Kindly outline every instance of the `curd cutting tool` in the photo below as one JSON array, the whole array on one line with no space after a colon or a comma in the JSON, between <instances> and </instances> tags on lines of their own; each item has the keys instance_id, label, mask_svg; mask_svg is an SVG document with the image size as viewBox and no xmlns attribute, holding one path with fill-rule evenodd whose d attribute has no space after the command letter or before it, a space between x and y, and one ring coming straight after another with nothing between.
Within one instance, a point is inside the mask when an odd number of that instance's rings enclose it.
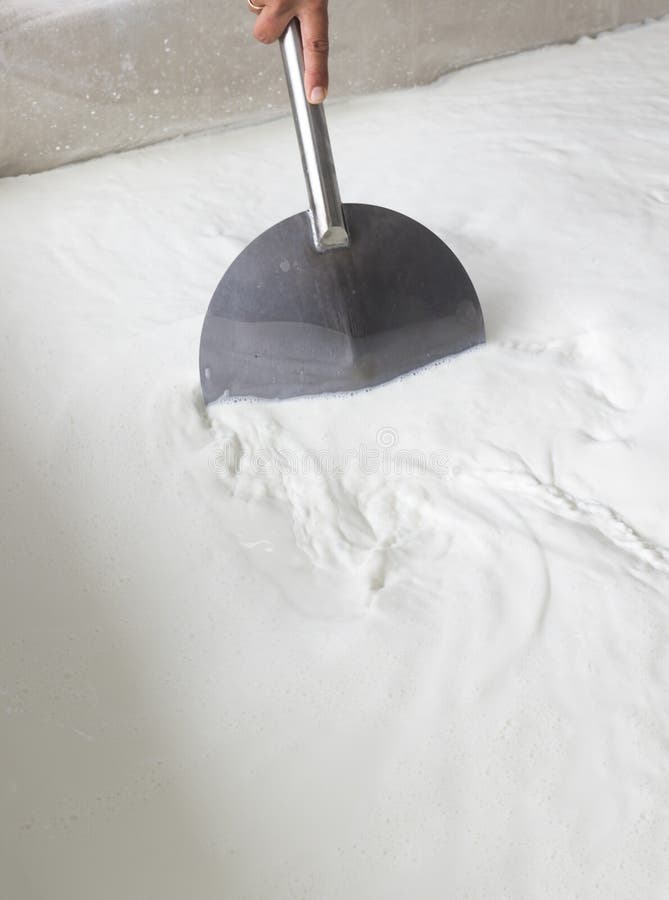
<instances>
[{"instance_id":1,"label":"curd cutting tool","mask_svg":"<svg viewBox=\"0 0 669 900\"><path fill-rule=\"evenodd\" d=\"M309 209L274 225L254 240L231 264L214 292L204 321L200 347L200 378L206 404L224 397L282 399L296 396L351 391L372 387L485 341L484 320L475 289L463 266L444 242L424 226L402 214L378 206L341 203L323 105L309 105L304 91L304 65L299 24L294 19L280 40L281 50L309 199Z\"/></svg>"}]
</instances>

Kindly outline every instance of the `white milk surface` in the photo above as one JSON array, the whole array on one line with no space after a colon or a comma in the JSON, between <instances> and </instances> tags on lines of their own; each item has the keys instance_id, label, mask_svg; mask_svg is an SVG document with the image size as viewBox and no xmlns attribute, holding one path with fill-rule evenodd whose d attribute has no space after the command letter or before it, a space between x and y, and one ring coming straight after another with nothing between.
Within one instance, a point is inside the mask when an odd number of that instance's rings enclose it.
<instances>
[{"instance_id":1,"label":"white milk surface","mask_svg":"<svg viewBox=\"0 0 669 900\"><path fill-rule=\"evenodd\" d=\"M422 221L453 246L478 287L488 331L488 345L378 390L354 396L202 408L197 369L198 338L209 297L229 262L256 234L304 207L304 188L290 119L177 142L0 183L1 330L0 893L7 900L654 900L669 896L669 84L669 20L470 68L428 87L334 104L328 113L344 199L389 206Z\"/></svg>"}]
</instances>

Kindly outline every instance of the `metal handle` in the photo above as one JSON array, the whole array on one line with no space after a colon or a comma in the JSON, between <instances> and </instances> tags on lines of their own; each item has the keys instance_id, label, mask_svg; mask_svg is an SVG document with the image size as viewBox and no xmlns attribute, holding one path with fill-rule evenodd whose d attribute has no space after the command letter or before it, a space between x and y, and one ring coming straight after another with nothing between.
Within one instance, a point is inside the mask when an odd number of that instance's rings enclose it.
<instances>
[{"instance_id":1,"label":"metal handle","mask_svg":"<svg viewBox=\"0 0 669 900\"><path fill-rule=\"evenodd\" d=\"M308 194L310 207L309 213L311 222L315 249L321 252L349 246L349 237L346 229L323 105L314 105L307 101L304 86L304 62L300 29L297 19L293 19L280 40L281 51Z\"/></svg>"}]
</instances>

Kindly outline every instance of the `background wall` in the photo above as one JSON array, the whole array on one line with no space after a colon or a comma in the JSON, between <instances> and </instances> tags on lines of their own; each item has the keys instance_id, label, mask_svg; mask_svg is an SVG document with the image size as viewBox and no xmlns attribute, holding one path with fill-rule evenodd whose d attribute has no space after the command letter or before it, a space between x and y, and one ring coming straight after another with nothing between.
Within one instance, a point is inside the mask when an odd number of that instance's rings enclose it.
<instances>
[{"instance_id":1,"label":"background wall","mask_svg":"<svg viewBox=\"0 0 669 900\"><path fill-rule=\"evenodd\" d=\"M285 112L288 108L277 49L258 45L250 35L253 19L243 0L41 0L0 0L0 176L33 172L96 155L146 144L182 133ZM473 61L600 31L669 12L669 0L368 0L330 0L332 34L331 97L427 82L447 71Z\"/></svg>"}]
</instances>

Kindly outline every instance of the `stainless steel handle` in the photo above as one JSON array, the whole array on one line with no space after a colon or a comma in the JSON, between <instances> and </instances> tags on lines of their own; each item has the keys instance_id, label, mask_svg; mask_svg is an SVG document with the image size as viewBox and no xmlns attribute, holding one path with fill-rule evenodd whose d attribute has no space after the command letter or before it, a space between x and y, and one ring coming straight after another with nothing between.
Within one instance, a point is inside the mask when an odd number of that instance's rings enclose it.
<instances>
[{"instance_id":1,"label":"stainless steel handle","mask_svg":"<svg viewBox=\"0 0 669 900\"><path fill-rule=\"evenodd\" d=\"M309 200L314 246L320 252L349 246L349 238L346 228L323 105L310 104L307 100L304 87L304 64L300 28L297 20L293 18L280 41L281 51Z\"/></svg>"}]
</instances>

